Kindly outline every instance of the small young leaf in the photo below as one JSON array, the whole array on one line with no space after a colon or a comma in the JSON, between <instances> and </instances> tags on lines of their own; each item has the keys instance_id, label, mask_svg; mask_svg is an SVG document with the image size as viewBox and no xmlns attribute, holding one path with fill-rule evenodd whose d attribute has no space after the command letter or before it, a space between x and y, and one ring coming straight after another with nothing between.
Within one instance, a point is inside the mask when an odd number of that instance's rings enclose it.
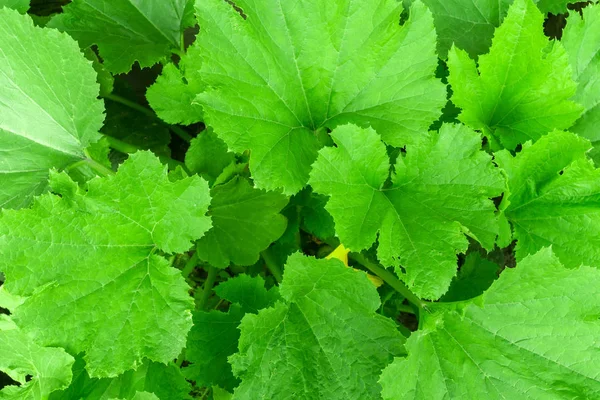
<instances>
[{"instance_id":1,"label":"small young leaf","mask_svg":"<svg viewBox=\"0 0 600 400\"><path fill-rule=\"evenodd\" d=\"M267 192L253 188L247 180L239 176L224 184L214 187L211 191L212 200L209 211L213 222L213 227L197 244L197 250L199 258L218 268L226 268L231 263L239 265L251 265L258 261L260 252L264 250L284 233L286 226L286 220L280 213L288 201L287 197L275 192Z\"/></svg>"}]
</instances>

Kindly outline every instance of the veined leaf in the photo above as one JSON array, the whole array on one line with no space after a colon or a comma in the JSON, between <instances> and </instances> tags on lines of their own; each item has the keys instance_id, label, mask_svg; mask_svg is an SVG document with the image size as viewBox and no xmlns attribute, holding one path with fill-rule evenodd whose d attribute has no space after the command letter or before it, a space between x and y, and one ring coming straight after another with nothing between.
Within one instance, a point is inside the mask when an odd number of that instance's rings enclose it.
<instances>
[{"instance_id":1,"label":"veined leaf","mask_svg":"<svg viewBox=\"0 0 600 400\"><path fill-rule=\"evenodd\" d=\"M543 248L551 245L555 253L566 266L571 267L582 265L600 266L600 254L597 249L600 243L600 170L594 168L593 163L584 155L591 147L589 141L571 133L557 131L543 137L537 142L524 148L515 158L506 151L496 153L496 162L507 172L509 191L503 205L506 216L513 226L514 236L517 240L516 256L519 260Z\"/></svg>"},{"instance_id":2,"label":"veined leaf","mask_svg":"<svg viewBox=\"0 0 600 400\"><path fill-rule=\"evenodd\" d=\"M510 8L507 16L503 23L496 31L489 54L480 56L478 68L465 52L454 47L450 50L448 62L450 74L448 79L454 92L452 100L462 111L458 118L465 124L484 133L492 142L492 148L498 149L503 147L513 151L517 145L530 140L534 140L555 129L567 129L581 116L582 107L570 100L576 92L577 84L571 79L572 72L567 54L559 42L550 43L543 33L543 16L531 0L516 0Z\"/></svg>"},{"instance_id":3,"label":"veined leaf","mask_svg":"<svg viewBox=\"0 0 600 400\"><path fill-rule=\"evenodd\" d=\"M61 196L47 194L39 198L31 209L3 212L0 217L0 270L6 273L6 287L11 294L29 297L13 313L15 322L41 345L62 346L74 355L84 351L88 371L92 377L113 377L140 364L144 358L160 362L167 362L176 358L185 343L185 337L191 326L191 310L193 303L186 284L179 271L170 268L169 263L158 251L169 253L185 251L210 228L210 219L205 216L209 203L208 185L197 176L170 183L164 166L149 152L137 152L123 164L115 176L90 180L87 191L82 190L64 174L53 176L53 187Z\"/></svg>"},{"instance_id":4,"label":"veined leaf","mask_svg":"<svg viewBox=\"0 0 600 400\"><path fill-rule=\"evenodd\" d=\"M399 333L392 321L375 313L381 302L375 288L363 273L346 267L338 260L319 260L296 253L288 258L280 291L283 300L273 307L259 311L258 315L246 314L240 326L241 334L238 353L230 357L234 373L243 381L234 391L234 399L282 398L347 400L377 398L380 388L376 381L380 370L395 356L403 352L404 337Z\"/></svg>"},{"instance_id":5,"label":"veined leaf","mask_svg":"<svg viewBox=\"0 0 600 400\"><path fill-rule=\"evenodd\" d=\"M54 17L47 26L69 33L78 41L83 49L96 44L107 69L114 73L128 72L136 60L142 67L148 67L167 57L173 49L179 50L181 46L182 31L194 21L185 13L190 0L162 0L157 2L153 0L75 0L64 7L64 12Z\"/></svg>"},{"instance_id":6,"label":"veined leaf","mask_svg":"<svg viewBox=\"0 0 600 400\"><path fill-rule=\"evenodd\" d=\"M100 138L98 132L104 119L102 102L97 99L99 89L91 63L81 54L76 42L65 34L52 30L35 27L30 18L8 9L0 9L0 121L0 208L17 208L27 206L33 197L46 190L49 168L62 168L86 158L83 149Z\"/></svg>"},{"instance_id":7,"label":"veined leaf","mask_svg":"<svg viewBox=\"0 0 600 400\"><path fill-rule=\"evenodd\" d=\"M481 242L485 248L491 249L498 233L498 224L493 203L488 199L501 195L506 184L498 169L494 167L489 156L480 150L481 140L478 134L462 125L443 125L439 133L433 133L421 143L406 147L406 156L398 157L390 186L385 186L389 176L390 162L384 145L375 131L347 125L338 128L330 134L338 147L322 149L311 174L310 183L316 192L330 196L326 208L334 218L337 233L343 243L354 252L369 248L379 236L378 257L385 266L395 266L397 272L414 292L423 298L436 299L445 293L457 269L456 254L467 251L468 243L465 233Z\"/></svg>"},{"instance_id":8,"label":"veined leaf","mask_svg":"<svg viewBox=\"0 0 600 400\"><path fill-rule=\"evenodd\" d=\"M201 30L196 43L200 50L200 76L209 89L198 95L196 101L203 107L206 121L234 152L251 151L250 168L258 188L268 189L283 188L286 195L296 193L306 184L311 165L317 157L317 150L327 141L325 129L349 122L377 128L386 143L398 146L413 142L426 133L430 124L437 119L446 100L446 89L434 76L437 60L435 53L435 32L431 15L424 5L418 2L411 7L410 16L403 26L398 25L402 5L395 0L384 0L319 2L307 1L299 2L242 0L235 3L244 15L223 0L206 0L195 3Z\"/></svg>"},{"instance_id":9,"label":"veined leaf","mask_svg":"<svg viewBox=\"0 0 600 400\"><path fill-rule=\"evenodd\" d=\"M522 260L515 269L505 270L497 281L477 300L454 304L439 303L431 306L431 312L423 315L422 329L407 340L408 358L397 358L383 373L380 381L384 400L491 399L592 399L600 396L600 367L595 356L600 345L600 321L597 316L600 305L597 289L600 284L600 270L585 266L572 271L563 267L549 249L545 249Z\"/></svg>"}]
</instances>

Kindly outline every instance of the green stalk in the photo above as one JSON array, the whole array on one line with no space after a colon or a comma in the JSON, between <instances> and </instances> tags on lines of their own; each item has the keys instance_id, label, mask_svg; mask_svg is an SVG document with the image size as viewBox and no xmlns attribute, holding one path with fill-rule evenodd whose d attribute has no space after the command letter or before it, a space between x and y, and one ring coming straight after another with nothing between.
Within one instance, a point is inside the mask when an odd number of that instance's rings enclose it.
<instances>
[{"instance_id":1,"label":"green stalk","mask_svg":"<svg viewBox=\"0 0 600 400\"><path fill-rule=\"evenodd\" d=\"M217 269L210 264L208 267L208 275L206 280L204 284L202 292L199 292L200 296L196 296L197 302L196 306L198 310L203 310L209 298L214 284L216 279L217 273Z\"/></svg>"},{"instance_id":2,"label":"green stalk","mask_svg":"<svg viewBox=\"0 0 600 400\"><path fill-rule=\"evenodd\" d=\"M283 276L282 271L270 250L271 249L267 249L261 252L261 256L266 266L278 283L281 283Z\"/></svg>"},{"instance_id":3,"label":"green stalk","mask_svg":"<svg viewBox=\"0 0 600 400\"><path fill-rule=\"evenodd\" d=\"M108 176L115 175L115 172L112 170L97 162L89 157L84 160L95 172L97 172L100 176L104 177Z\"/></svg>"},{"instance_id":4,"label":"green stalk","mask_svg":"<svg viewBox=\"0 0 600 400\"><path fill-rule=\"evenodd\" d=\"M351 253L349 257L355 261L368 269L373 273L378 276L389 285L420 310L426 309L426 303L411 292L409 288L390 272L384 268L368 259L368 258L359 253Z\"/></svg>"},{"instance_id":5,"label":"green stalk","mask_svg":"<svg viewBox=\"0 0 600 400\"><path fill-rule=\"evenodd\" d=\"M148 116L158 121L169 128L171 131L185 141L189 143L192 139L192 136L190 135L184 130L176 126L170 125L165 123L157 117L155 113L151 110L139 104L118 95L110 94L104 97L107 99L124 105Z\"/></svg>"},{"instance_id":6,"label":"green stalk","mask_svg":"<svg viewBox=\"0 0 600 400\"><path fill-rule=\"evenodd\" d=\"M197 253L194 253L190 259L188 261L182 270L182 275L186 278L188 278L196 266L198 262L198 260Z\"/></svg>"}]
</instances>

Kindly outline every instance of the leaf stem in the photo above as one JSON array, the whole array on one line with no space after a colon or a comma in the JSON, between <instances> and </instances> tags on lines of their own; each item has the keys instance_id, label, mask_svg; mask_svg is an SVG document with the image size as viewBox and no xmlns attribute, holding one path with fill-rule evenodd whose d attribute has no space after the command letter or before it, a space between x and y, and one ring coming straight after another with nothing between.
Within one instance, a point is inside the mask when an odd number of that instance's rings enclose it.
<instances>
[{"instance_id":1,"label":"leaf stem","mask_svg":"<svg viewBox=\"0 0 600 400\"><path fill-rule=\"evenodd\" d=\"M97 173L101 176L104 177L108 176L115 175L115 172L111 169L108 168L94 160L90 157L88 156L84 161Z\"/></svg>"},{"instance_id":2,"label":"leaf stem","mask_svg":"<svg viewBox=\"0 0 600 400\"><path fill-rule=\"evenodd\" d=\"M368 269L373 273L381 278L385 282L407 299L410 303L415 305L420 310L426 309L426 303L411 292L409 288L390 272L381 266L359 253L350 253L349 257L355 261Z\"/></svg>"},{"instance_id":3,"label":"leaf stem","mask_svg":"<svg viewBox=\"0 0 600 400\"><path fill-rule=\"evenodd\" d=\"M146 115L158 121L169 128L171 131L185 141L189 143L192 139L192 136L190 135L184 130L176 126L167 124L159 118L157 116L153 111L137 103L118 95L114 94L104 95L105 99L122 104L128 107Z\"/></svg>"},{"instance_id":4,"label":"leaf stem","mask_svg":"<svg viewBox=\"0 0 600 400\"><path fill-rule=\"evenodd\" d=\"M278 283L282 283L281 282L283 278L283 274L281 269L275 259L270 249L269 248L260 253L267 268L273 276Z\"/></svg>"},{"instance_id":5,"label":"leaf stem","mask_svg":"<svg viewBox=\"0 0 600 400\"><path fill-rule=\"evenodd\" d=\"M196 254L195 252L187 262L182 270L182 275L186 278L188 278L196 266L198 262L197 252Z\"/></svg>"},{"instance_id":6,"label":"leaf stem","mask_svg":"<svg viewBox=\"0 0 600 400\"><path fill-rule=\"evenodd\" d=\"M209 298L214 284L216 279L217 273L217 268L213 267L212 265L208 265L208 275L203 287L202 291L198 293L201 296L196 296L197 300L197 309L202 310L204 309Z\"/></svg>"}]
</instances>

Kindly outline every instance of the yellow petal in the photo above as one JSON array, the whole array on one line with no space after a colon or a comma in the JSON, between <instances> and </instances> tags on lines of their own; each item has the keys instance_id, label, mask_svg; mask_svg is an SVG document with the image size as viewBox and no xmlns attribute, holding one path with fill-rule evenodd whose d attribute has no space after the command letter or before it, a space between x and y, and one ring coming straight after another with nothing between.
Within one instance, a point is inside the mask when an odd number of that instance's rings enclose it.
<instances>
[{"instance_id":1,"label":"yellow petal","mask_svg":"<svg viewBox=\"0 0 600 400\"><path fill-rule=\"evenodd\" d=\"M345 248L341 243L335 250L326 257L326 259L330 259L334 258L338 259L344 263L344 265L348 266L348 255L351 250ZM374 287L379 287L383 285L383 280L377 276L372 275L367 273L368 279L376 286ZM353 270L361 271L357 269Z\"/></svg>"}]
</instances>

